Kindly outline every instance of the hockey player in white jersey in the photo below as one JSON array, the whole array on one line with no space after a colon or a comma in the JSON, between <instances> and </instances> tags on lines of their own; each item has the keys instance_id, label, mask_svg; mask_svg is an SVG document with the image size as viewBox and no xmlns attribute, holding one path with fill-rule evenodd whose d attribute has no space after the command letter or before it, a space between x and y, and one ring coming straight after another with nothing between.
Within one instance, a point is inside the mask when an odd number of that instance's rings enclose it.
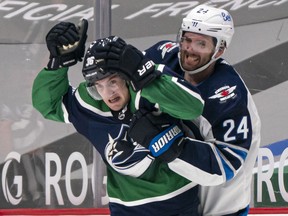
<instances>
[{"instance_id":1,"label":"hockey player in white jersey","mask_svg":"<svg viewBox=\"0 0 288 216\"><path fill-rule=\"evenodd\" d=\"M197 87L205 101L203 116L197 124L186 122L194 132L197 137L202 137L207 142L219 143L223 142L249 150L242 169L233 179L219 186L209 187L202 186L200 195L201 201L201 213L206 216L222 216L247 215L249 210L249 206L251 194L252 171L257 155L260 143L260 120L254 103L251 95L245 84L240 76L231 65L221 58L231 41L234 33L234 26L232 17L225 9L219 9L205 5L198 5L183 19L178 36L178 41L161 41L146 50L146 56L151 59L156 63L163 63L184 76L184 78ZM202 135L210 128L212 128L213 137L209 137L209 140ZM207 154L202 157L209 157ZM183 175L188 174L183 171ZM198 125L199 133L197 131L197 127Z\"/></svg>"}]
</instances>

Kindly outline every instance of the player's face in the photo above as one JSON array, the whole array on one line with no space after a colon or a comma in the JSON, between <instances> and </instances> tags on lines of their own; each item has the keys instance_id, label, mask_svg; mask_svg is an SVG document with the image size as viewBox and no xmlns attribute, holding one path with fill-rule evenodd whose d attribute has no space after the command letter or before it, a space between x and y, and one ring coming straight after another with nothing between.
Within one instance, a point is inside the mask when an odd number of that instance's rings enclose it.
<instances>
[{"instance_id":1,"label":"player's face","mask_svg":"<svg viewBox=\"0 0 288 216\"><path fill-rule=\"evenodd\" d=\"M194 70L204 65L209 62L211 58L214 53L215 48L212 37L210 36L203 35L190 32L185 32L180 42L180 60L183 68L187 70Z\"/></svg>"},{"instance_id":2,"label":"player's face","mask_svg":"<svg viewBox=\"0 0 288 216\"><path fill-rule=\"evenodd\" d=\"M115 111L119 111L120 110L129 102L130 98L130 94L125 80L120 77L116 74L114 74L101 80L95 82L95 86L96 86L98 92L102 98L103 100L111 110Z\"/></svg>"}]
</instances>

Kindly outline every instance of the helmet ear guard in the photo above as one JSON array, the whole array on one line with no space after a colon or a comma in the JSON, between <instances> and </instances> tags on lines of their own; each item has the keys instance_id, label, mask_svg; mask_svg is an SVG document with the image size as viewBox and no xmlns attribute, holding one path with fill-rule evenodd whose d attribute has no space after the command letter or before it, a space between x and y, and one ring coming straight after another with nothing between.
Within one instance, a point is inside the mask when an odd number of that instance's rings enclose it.
<instances>
[{"instance_id":1,"label":"helmet ear guard","mask_svg":"<svg viewBox=\"0 0 288 216\"><path fill-rule=\"evenodd\" d=\"M178 55L180 65L183 71L193 74L200 72L207 68L210 64L217 60L224 52L231 42L234 32L234 25L232 17L226 10L212 7L207 5L199 5L191 10L187 16L183 20L178 35L178 43L185 32L191 32L210 36L216 38L216 42L214 54L212 56L210 61L205 65L195 70L191 71L186 70L182 67L180 57L180 52ZM221 55L216 57L217 53L223 50L223 52Z\"/></svg>"}]
</instances>

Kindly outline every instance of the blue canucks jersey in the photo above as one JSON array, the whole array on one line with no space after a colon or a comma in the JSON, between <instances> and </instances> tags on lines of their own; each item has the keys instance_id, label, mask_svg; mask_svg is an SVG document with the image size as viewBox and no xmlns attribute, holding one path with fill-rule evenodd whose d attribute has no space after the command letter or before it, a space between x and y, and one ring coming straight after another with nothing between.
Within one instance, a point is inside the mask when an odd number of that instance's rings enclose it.
<instances>
[{"instance_id":1,"label":"blue canucks jersey","mask_svg":"<svg viewBox=\"0 0 288 216\"><path fill-rule=\"evenodd\" d=\"M95 147L102 157L104 162L107 166L107 190L111 215L139 216L150 215L154 216L165 215L174 215L192 208L192 211L196 211L199 203L197 195L198 193L198 188L197 184L175 173L169 169L168 165L159 161L151 156L148 150L138 144L133 142L127 134L128 124L115 116L103 100L94 100L88 93L85 82L81 83L76 89L69 85L68 74L68 68L62 68L54 71L43 69L34 80L32 92L32 99L33 105L45 118L56 121L68 123L72 123L77 131L88 139ZM171 72L163 66L158 66L157 69L164 74L155 80L144 89L135 93L130 87L129 89L131 97L128 108L132 113L142 107L147 110L163 112L167 113L174 117L189 120L197 117L203 112L203 101L195 88L182 79L177 78L177 76L170 76ZM193 107L193 113L191 116L191 107Z\"/></svg>"}]
</instances>

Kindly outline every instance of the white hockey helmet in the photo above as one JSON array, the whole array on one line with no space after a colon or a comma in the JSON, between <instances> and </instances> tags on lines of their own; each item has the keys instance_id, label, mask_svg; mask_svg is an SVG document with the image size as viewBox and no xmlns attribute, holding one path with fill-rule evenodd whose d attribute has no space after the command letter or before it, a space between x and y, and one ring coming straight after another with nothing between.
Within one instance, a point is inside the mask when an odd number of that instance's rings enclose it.
<instances>
[{"instance_id":1,"label":"white hockey helmet","mask_svg":"<svg viewBox=\"0 0 288 216\"><path fill-rule=\"evenodd\" d=\"M214 53L209 62L205 65L197 69L192 71L188 71L191 75L201 71L205 69L213 62L217 60L220 56L216 59L215 57L220 48L224 48L224 49L228 47L232 39L234 32L234 25L232 17L226 10L213 7L206 5L198 5L190 11L188 15L183 19L180 30L178 36L178 41L182 37L185 32L191 32L206 35L213 37L217 40ZM181 62L179 57L180 66L182 67Z\"/></svg>"}]
</instances>

